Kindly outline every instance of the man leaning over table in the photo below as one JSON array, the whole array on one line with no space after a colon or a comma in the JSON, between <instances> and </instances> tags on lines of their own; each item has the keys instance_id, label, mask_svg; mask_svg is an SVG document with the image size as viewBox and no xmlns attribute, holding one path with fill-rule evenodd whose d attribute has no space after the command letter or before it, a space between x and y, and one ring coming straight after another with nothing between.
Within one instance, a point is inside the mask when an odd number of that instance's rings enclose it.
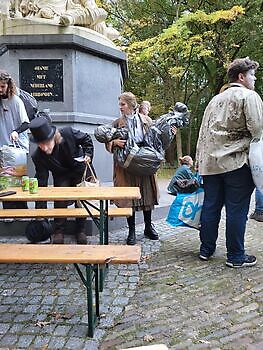
<instances>
[{"instance_id":1,"label":"man leaning over table","mask_svg":"<svg viewBox=\"0 0 263 350\"><path fill-rule=\"evenodd\" d=\"M38 117L31 121L29 128L32 134L30 140L38 145L37 150L32 154L32 159L35 166L36 172L35 176L38 180L40 188L48 185L49 170L53 177L54 187L75 187L82 179L86 164L92 162L94 151L93 143L89 134L82 132L71 127L65 127L58 130L54 125L50 124L46 118L42 117ZM51 240L53 244L63 244L66 222L66 217L64 218L58 218L54 219L55 228ZM86 218L76 218L76 240L78 244L87 244L87 239L85 229ZM54 201L54 208L64 208L74 203L69 201ZM46 208L46 202L36 202L36 208ZM88 168L86 178L91 176ZM75 201L75 206L78 204Z\"/></svg>"}]
</instances>

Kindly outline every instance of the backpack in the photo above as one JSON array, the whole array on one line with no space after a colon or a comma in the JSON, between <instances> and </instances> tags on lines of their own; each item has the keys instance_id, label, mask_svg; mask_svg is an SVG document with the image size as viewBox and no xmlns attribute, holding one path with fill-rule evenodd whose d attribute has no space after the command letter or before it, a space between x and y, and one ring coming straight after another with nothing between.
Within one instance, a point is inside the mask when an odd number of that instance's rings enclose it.
<instances>
[{"instance_id":1,"label":"backpack","mask_svg":"<svg viewBox=\"0 0 263 350\"><path fill-rule=\"evenodd\" d=\"M36 99L29 93L26 91L19 88L17 88L17 91L18 95L23 102L30 122L31 121L34 119L34 118L42 116L46 118L50 124L52 121L50 116L47 112L38 110L38 103Z\"/></svg>"},{"instance_id":2,"label":"backpack","mask_svg":"<svg viewBox=\"0 0 263 350\"><path fill-rule=\"evenodd\" d=\"M31 121L33 118L34 120L35 115L38 110L38 104L36 99L29 93L24 90L20 89L17 88L18 95L23 102L29 119Z\"/></svg>"}]
</instances>

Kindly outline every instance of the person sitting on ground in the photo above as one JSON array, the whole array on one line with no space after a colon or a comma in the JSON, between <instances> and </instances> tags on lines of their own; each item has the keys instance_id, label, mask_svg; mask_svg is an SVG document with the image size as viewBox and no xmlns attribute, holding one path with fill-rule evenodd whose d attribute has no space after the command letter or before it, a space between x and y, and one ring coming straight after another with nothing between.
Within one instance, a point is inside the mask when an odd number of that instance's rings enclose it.
<instances>
[{"instance_id":1,"label":"person sitting on ground","mask_svg":"<svg viewBox=\"0 0 263 350\"><path fill-rule=\"evenodd\" d=\"M81 182L84 171L87 163L91 163L93 158L94 149L92 140L89 134L80 131L69 127L65 127L59 130L44 117L40 116L32 120L29 126L32 136L30 141L37 143L38 147L31 157L35 166L36 172L35 176L38 180L40 186L44 187L48 185L49 170L52 174L55 187L74 187ZM51 238L52 244L63 244L66 222L66 218L56 218L54 221L55 225L54 232ZM76 232L76 239L78 244L87 244L87 239L85 229L86 218L76 218L77 227ZM74 202L65 201L54 202L54 208L65 208ZM36 208L46 208L47 204L43 202L36 202ZM88 179L91 175L88 168L86 178ZM83 161L79 161L79 157L83 157ZM74 206L79 206L76 202Z\"/></svg>"},{"instance_id":2,"label":"person sitting on ground","mask_svg":"<svg viewBox=\"0 0 263 350\"><path fill-rule=\"evenodd\" d=\"M167 189L168 193L173 195L177 195L177 193L191 193L195 191L196 191L199 186L199 183L191 169L193 165L193 160L190 155L185 155L187 156L179 157L179 161L180 165L173 176L169 184Z\"/></svg>"}]
</instances>

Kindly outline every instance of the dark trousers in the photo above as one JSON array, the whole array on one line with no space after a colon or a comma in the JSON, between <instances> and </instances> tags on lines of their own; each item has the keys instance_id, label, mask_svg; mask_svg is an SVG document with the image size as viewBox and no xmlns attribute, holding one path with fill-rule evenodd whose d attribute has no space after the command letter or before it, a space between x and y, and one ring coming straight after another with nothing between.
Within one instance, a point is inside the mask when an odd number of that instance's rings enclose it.
<instances>
[{"instance_id":1,"label":"dark trousers","mask_svg":"<svg viewBox=\"0 0 263 350\"><path fill-rule=\"evenodd\" d=\"M200 253L208 256L212 255L216 248L216 243L218 236L218 228L221 216L222 207L225 205L226 217L226 238L227 260L234 263L243 262L245 253L244 246L244 239L247 217L251 195L254 189L254 185L249 167L245 164L242 168L222 174L203 176L204 188L205 194L201 217L201 223L200 238L201 242Z\"/></svg>"},{"instance_id":2,"label":"dark trousers","mask_svg":"<svg viewBox=\"0 0 263 350\"><path fill-rule=\"evenodd\" d=\"M9 201L11 202L6 202L2 201L3 209L25 209L29 208L27 206L27 202L22 201L17 202Z\"/></svg>"},{"instance_id":3,"label":"dark trousers","mask_svg":"<svg viewBox=\"0 0 263 350\"><path fill-rule=\"evenodd\" d=\"M55 178L57 179L54 179L54 186L57 187L75 187L76 185L71 179L67 179L63 178L64 179L58 178L60 179ZM66 216L65 218L56 218L55 217L54 222L55 228L54 226L55 232L59 231L64 233L66 225L67 220ZM77 207L78 207L77 201L55 201L54 204L54 208L65 208L74 203L76 208ZM86 220L85 218L76 218L76 233L80 232L85 230L85 226Z\"/></svg>"}]
</instances>

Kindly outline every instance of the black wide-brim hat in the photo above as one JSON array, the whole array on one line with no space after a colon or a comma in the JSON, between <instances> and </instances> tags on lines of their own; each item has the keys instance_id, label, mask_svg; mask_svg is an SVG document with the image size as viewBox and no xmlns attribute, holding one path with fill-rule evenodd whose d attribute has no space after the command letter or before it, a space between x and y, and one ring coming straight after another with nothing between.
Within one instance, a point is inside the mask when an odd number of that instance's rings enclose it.
<instances>
[{"instance_id":1,"label":"black wide-brim hat","mask_svg":"<svg viewBox=\"0 0 263 350\"><path fill-rule=\"evenodd\" d=\"M56 127L50 124L50 122L44 117L39 116L41 117L37 117L30 122L29 127L29 128L31 132L30 140L35 143L39 143L44 142L49 140L54 136L56 131Z\"/></svg>"}]
</instances>

